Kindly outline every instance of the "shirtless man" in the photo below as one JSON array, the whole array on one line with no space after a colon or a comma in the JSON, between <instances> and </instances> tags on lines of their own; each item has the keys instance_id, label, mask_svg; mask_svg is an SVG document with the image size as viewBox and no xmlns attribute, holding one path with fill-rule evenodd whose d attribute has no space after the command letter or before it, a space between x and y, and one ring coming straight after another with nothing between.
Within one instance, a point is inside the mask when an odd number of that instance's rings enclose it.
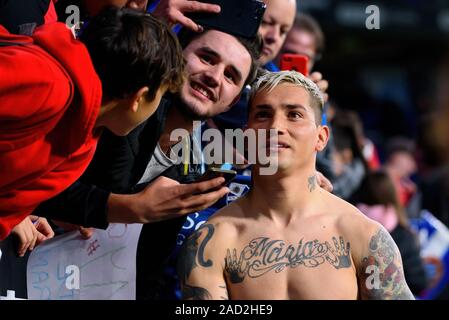
<instances>
[{"instance_id":1,"label":"shirtless man","mask_svg":"<svg viewBox=\"0 0 449 320\"><path fill-rule=\"evenodd\" d=\"M409 299L414 299L404 279L401 257L396 245L386 230L379 224L367 218L354 207L319 187L316 181L315 159L317 152L322 151L328 140L329 128L320 125L323 101L319 89L314 83L295 72L267 73L259 79L251 94L248 127L254 129L275 129L278 134L278 145L270 148L273 161L278 161L278 172L273 175L260 175L258 164L253 167L253 188L246 196L219 211L186 242L179 259L179 273L184 299Z\"/></svg>"}]
</instances>

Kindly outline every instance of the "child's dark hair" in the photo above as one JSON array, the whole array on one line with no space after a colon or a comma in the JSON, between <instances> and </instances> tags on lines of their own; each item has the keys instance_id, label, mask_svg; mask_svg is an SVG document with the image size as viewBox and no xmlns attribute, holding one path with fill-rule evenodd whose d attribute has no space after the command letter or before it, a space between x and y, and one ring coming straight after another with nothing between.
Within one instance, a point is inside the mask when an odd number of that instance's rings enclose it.
<instances>
[{"instance_id":1,"label":"child's dark hair","mask_svg":"<svg viewBox=\"0 0 449 320\"><path fill-rule=\"evenodd\" d=\"M258 60L260 56L263 44L263 40L259 34L254 37L249 39L234 35L233 35L245 48L249 52L251 59L251 64L250 71L248 77L245 82L243 88L247 85L252 83L256 79L257 71L259 65ZM202 33L195 32L186 28L182 28L178 34L178 38L183 50L194 40L205 33L214 29L207 28L205 27Z\"/></svg>"},{"instance_id":2,"label":"child's dark hair","mask_svg":"<svg viewBox=\"0 0 449 320\"><path fill-rule=\"evenodd\" d=\"M82 33L80 39L87 47L97 73L102 83L104 100L127 98L135 93L141 88L146 86L150 89L146 96L147 100L153 100L159 87L166 84L169 90L176 91L180 89L183 81L184 62L181 47L175 35L166 24L147 13L131 9L110 7L104 10L92 19Z\"/></svg>"}]
</instances>

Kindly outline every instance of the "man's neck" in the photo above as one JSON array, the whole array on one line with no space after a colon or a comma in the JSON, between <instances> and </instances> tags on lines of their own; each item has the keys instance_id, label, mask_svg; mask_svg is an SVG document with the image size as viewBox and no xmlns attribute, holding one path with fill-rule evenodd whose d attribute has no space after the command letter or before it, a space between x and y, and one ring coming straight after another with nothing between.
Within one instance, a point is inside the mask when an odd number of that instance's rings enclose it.
<instances>
[{"instance_id":1,"label":"man's neck","mask_svg":"<svg viewBox=\"0 0 449 320\"><path fill-rule=\"evenodd\" d=\"M185 113L181 111L181 109L178 103L182 103L178 100L173 100L172 104L168 110L165 123L164 130L159 140L159 144L163 153L167 154L171 147L180 142L176 140L171 141L170 137L173 131L177 129L185 129L188 133L192 133L193 129L193 121L196 119L193 119Z\"/></svg>"},{"instance_id":2,"label":"man's neck","mask_svg":"<svg viewBox=\"0 0 449 320\"><path fill-rule=\"evenodd\" d=\"M251 211L260 213L266 215L273 220L286 225L290 222L292 218L304 216L314 213L312 208L316 207L316 200L323 191L319 186L316 177L316 171L313 165L309 168L305 168L298 171L288 173L280 172L274 175L260 175L256 172L257 168L253 171L253 187L248 198L250 207L257 209Z\"/></svg>"}]
</instances>

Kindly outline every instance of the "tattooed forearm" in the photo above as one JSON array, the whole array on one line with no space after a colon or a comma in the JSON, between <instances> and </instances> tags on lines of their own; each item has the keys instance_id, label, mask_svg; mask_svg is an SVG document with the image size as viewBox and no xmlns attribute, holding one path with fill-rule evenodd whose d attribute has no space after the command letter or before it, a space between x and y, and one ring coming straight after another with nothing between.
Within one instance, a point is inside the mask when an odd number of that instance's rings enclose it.
<instances>
[{"instance_id":1,"label":"tattooed forearm","mask_svg":"<svg viewBox=\"0 0 449 320\"><path fill-rule=\"evenodd\" d=\"M178 257L178 273L180 280L184 299L192 299L196 300L201 299L211 299L210 293L204 288L192 286L188 284L188 280L193 270L199 265L206 268L214 265L211 259L206 260L204 256L204 251L207 244L210 240L214 232L214 227L210 224L206 224L201 227L186 241ZM206 235L200 244L199 239L206 231Z\"/></svg>"},{"instance_id":2,"label":"tattooed forearm","mask_svg":"<svg viewBox=\"0 0 449 320\"><path fill-rule=\"evenodd\" d=\"M388 300L392 299L401 300L415 299L414 298L405 280L403 270L400 254L394 241L391 237L388 232L381 228L371 239L369 245L369 255L363 258L361 266L359 271L360 275L359 280L362 299L383 300Z\"/></svg>"},{"instance_id":3,"label":"tattooed forearm","mask_svg":"<svg viewBox=\"0 0 449 320\"><path fill-rule=\"evenodd\" d=\"M244 281L245 277L256 278L260 277L273 270L277 273L283 271L286 267L295 268L301 265L310 268L314 268L319 266L327 261L330 264L337 269L342 268L349 268L351 265L350 250L350 246L349 242L346 243L340 235L338 242L336 237L332 238L332 244L315 240L304 242L302 238L297 245L287 245L283 240L271 240L266 237L262 237L254 239L238 254L236 249L228 249L225 260L225 273L228 280L232 283L240 283Z\"/></svg>"}]
</instances>

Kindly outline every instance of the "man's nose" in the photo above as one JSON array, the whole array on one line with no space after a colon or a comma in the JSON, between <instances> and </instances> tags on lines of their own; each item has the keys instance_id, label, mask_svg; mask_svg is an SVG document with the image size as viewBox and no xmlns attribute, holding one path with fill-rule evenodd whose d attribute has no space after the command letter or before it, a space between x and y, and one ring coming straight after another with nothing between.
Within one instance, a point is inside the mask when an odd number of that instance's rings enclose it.
<instances>
[{"instance_id":1,"label":"man's nose","mask_svg":"<svg viewBox=\"0 0 449 320\"><path fill-rule=\"evenodd\" d=\"M272 129L276 131L278 135L284 134L286 130L285 123L285 119L279 114L275 114L272 118L271 124L270 125L270 129Z\"/></svg>"},{"instance_id":2,"label":"man's nose","mask_svg":"<svg viewBox=\"0 0 449 320\"><path fill-rule=\"evenodd\" d=\"M272 26L271 26L266 34L266 36L264 40L269 44L271 44L277 42L280 36L280 31L278 27L274 25Z\"/></svg>"},{"instance_id":3,"label":"man's nose","mask_svg":"<svg viewBox=\"0 0 449 320\"><path fill-rule=\"evenodd\" d=\"M203 73L204 77L203 82L204 80L205 84L211 87L215 87L219 85L222 72L222 68L218 66L211 66L211 67Z\"/></svg>"}]
</instances>

